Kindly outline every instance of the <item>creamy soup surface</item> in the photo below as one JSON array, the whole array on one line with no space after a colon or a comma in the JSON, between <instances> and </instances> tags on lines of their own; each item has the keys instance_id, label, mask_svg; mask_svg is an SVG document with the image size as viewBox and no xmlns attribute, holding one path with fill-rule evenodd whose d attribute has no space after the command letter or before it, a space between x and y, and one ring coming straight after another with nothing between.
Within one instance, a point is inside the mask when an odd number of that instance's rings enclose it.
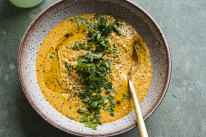
<instances>
[{"instance_id":1,"label":"creamy soup surface","mask_svg":"<svg viewBox=\"0 0 206 137\"><path fill-rule=\"evenodd\" d=\"M89 29L88 24L97 25L101 18L104 18L110 25L117 20L116 18L110 15L104 15L98 16L94 13L90 13L88 14L83 14L68 18L55 26L48 34L45 38L39 49L36 61L36 73L39 86L45 98L56 110L70 119L84 123L89 121L95 114L96 110L89 111L90 116L83 112L79 112L78 109L88 111L88 104L86 103L80 98L79 93L84 90L83 83L87 77L83 77L81 70L77 70L78 62L78 58L87 54L93 54L89 50L93 49L93 52L97 47L93 46L89 49L84 48L92 44L88 39L88 33ZM102 91L97 93L92 93L92 95L100 95L105 99L103 104L99 105L100 103L98 102L93 102L94 107L99 106L98 114L98 118L91 120L98 124L112 122L122 118L133 111L133 105L127 82L127 75L131 66L131 62L134 44L137 48L139 59L139 67L136 73L132 77L139 103L143 100L150 86L152 78L152 63L149 49L135 29L128 23L122 20L118 19L119 22L117 25L121 35L114 28L110 35L107 37L110 44L107 50L104 51L101 59L93 63L97 66L104 60L110 61L110 72L106 72L106 82L112 83L112 89L106 93L106 89L100 87ZM106 99L110 96L113 96L113 101ZM99 123L97 119L102 121Z\"/></svg>"}]
</instances>

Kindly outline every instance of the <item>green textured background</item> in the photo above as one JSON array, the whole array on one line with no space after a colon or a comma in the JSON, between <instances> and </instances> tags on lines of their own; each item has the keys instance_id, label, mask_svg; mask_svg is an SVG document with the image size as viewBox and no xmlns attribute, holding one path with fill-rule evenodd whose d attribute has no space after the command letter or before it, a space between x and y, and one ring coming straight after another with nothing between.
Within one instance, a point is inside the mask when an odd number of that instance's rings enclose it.
<instances>
[{"instance_id":1,"label":"green textured background","mask_svg":"<svg viewBox=\"0 0 206 137\"><path fill-rule=\"evenodd\" d=\"M150 137L206 137L206 77L206 0L133 0L147 11L157 21L164 33L168 42L172 56L172 67L173 71L170 86L164 100L156 111L146 122L147 129ZM18 8L12 5L6 0L0 0L0 137L68 137L72 136L61 131L51 126L38 115L30 105L24 95L18 81L16 64L17 52L20 41L26 29L32 20L46 7L56 1L54 0L46 0L38 6L30 9L24 9ZM120 137L133 136L138 137L137 127L125 133L118 136Z\"/></svg>"}]
</instances>

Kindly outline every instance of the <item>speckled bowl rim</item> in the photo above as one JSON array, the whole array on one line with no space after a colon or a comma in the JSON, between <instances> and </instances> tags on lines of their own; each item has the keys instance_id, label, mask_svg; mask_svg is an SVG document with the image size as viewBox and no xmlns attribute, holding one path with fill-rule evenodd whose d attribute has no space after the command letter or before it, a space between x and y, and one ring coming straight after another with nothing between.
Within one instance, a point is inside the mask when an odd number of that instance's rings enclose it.
<instances>
[{"instance_id":1,"label":"speckled bowl rim","mask_svg":"<svg viewBox=\"0 0 206 137\"><path fill-rule=\"evenodd\" d=\"M25 32L22 38L18 51L17 64L18 78L23 91L26 97L31 105L40 116L49 123L55 127L63 131L79 136L85 136L85 134L83 134L77 131L78 132L75 132L66 128L61 127L59 126L53 121L49 119L48 120L48 116L44 115L36 106L35 103L32 102L27 94L25 87L25 86L22 79L23 79L21 71L21 62L22 58L21 58L23 46L28 35L30 30L32 29L32 27L42 15L44 15L49 9L53 8L65 0L59 0L46 8L33 20ZM135 3L131 1L127 0L124 1L129 2L127 3L131 4L137 8L151 20L153 24L157 29L161 35L163 41L166 48L167 55L168 59L167 78L167 79L164 85L164 92L163 90L161 97L160 95L158 101L154 106L154 107L149 110L148 113L145 114L144 119L145 120L147 120L156 110L161 103L166 94L166 93L168 89L171 77L172 67L171 55L168 44L164 35L158 24L156 22L145 10ZM120 134L130 130L136 126L136 122L132 122L132 123L123 129L122 129L118 131L102 135L104 136L112 136ZM101 135L96 135L90 134L92 135L86 134L86 136L103 136Z\"/></svg>"}]
</instances>

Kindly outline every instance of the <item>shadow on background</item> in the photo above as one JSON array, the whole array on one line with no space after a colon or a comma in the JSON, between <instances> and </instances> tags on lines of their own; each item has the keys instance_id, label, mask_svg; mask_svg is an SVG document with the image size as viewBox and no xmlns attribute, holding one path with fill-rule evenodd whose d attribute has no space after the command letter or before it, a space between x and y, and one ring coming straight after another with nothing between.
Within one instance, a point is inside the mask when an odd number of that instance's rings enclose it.
<instances>
[{"instance_id":1,"label":"shadow on background","mask_svg":"<svg viewBox=\"0 0 206 137\"><path fill-rule=\"evenodd\" d=\"M22 130L23 131L25 136L32 137L75 137L75 136L64 132L54 127L48 123L34 110L25 97L23 98L25 99L17 100L16 101L16 105L20 113L19 116L18 121L19 119L19 125L21 126Z\"/></svg>"}]
</instances>

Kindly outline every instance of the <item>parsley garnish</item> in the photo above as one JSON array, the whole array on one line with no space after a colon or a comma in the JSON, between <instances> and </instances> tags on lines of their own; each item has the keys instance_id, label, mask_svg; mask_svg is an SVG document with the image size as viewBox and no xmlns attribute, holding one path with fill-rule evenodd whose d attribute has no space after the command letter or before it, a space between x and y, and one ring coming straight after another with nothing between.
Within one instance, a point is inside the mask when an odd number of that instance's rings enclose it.
<instances>
[{"instance_id":1,"label":"parsley garnish","mask_svg":"<svg viewBox=\"0 0 206 137\"><path fill-rule=\"evenodd\" d=\"M66 117L72 120L74 120L74 118L68 115L66 115Z\"/></svg>"},{"instance_id":2,"label":"parsley garnish","mask_svg":"<svg viewBox=\"0 0 206 137\"><path fill-rule=\"evenodd\" d=\"M50 59L53 59L55 57L55 53L53 51L50 56Z\"/></svg>"},{"instance_id":3,"label":"parsley garnish","mask_svg":"<svg viewBox=\"0 0 206 137\"><path fill-rule=\"evenodd\" d=\"M83 25L84 23L84 25L88 24L88 20L82 17L77 17L73 19L70 19L70 22L74 23L75 22L81 21Z\"/></svg>"},{"instance_id":4,"label":"parsley garnish","mask_svg":"<svg viewBox=\"0 0 206 137\"><path fill-rule=\"evenodd\" d=\"M98 19L103 17L103 15L101 14L96 13L93 19Z\"/></svg>"},{"instance_id":5,"label":"parsley garnish","mask_svg":"<svg viewBox=\"0 0 206 137\"><path fill-rule=\"evenodd\" d=\"M127 94L123 93L123 97L127 99L130 99L132 97L129 95L125 95Z\"/></svg>"},{"instance_id":6,"label":"parsley garnish","mask_svg":"<svg viewBox=\"0 0 206 137\"><path fill-rule=\"evenodd\" d=\"M80 51L78 50L82 49L87 50L87 51L92 50L93 46L94 45L87 45L87 47L84 43L82 44L76 44L71 48L74 50Z\"/></svg>"},{"instance_id":7,"label":"parsley garnish","mask_svg":"<svg viewBox=\"0 0 206 137\"><path fill-rule=\"evenodd\" d=\"M109 23L107 19L101 14L96 14L92 20L97 20L98 23L89 23L86 19L81 17L77 17L69 20L72 22L77 22L78 29L79 31L80 27L79 21L88 28L87 35L88 41L88 45L82 44L76 44L71 48L74 50L79 50L81 49L89 51L87 53L78 57L78 60L76 70L82 77L83 79L82 87L82 91L79 92L78 96L86 106L88 110L78 109L77 112L83 116L79 121L83 123L87 126L95 130L98 124L102 124L100 114L100 109L103 107L103 110L109 111L111 117L115 116L113 108L115 107L114 97L110 94L118 92L112 88L112 82L107 79L108 75L111 71L111 64L109 59L102 59L106 52L107 53L111 52L116 57L118 56L115 51L119 49L113 43L113 50L110 50L111 45L109 41L109 37L113 31L114 32L119 35L121 34L118 28L119 26L118 20L116 20L112 23ZM104 97L104 96L100 94L103 90L108 97ZM71 69L69 65L65 63L65 67L69 70ZM103 106L105 105L109 103L111 105L108 107ZM82 32L87 30L83 29ZM69 69L66 67L69 66Z\"/></svg>"},{"instance_id":8,"label":"parsley garnish","mask_svg":"<svg viewBox=\"0 0 206 137\"><path fill-rule=\"evenodd\" d=\"M86 111L82 109L78 109L77 112L82 115L88 116L91 115L89 111Z\"/></svg>"},{"instance_id":9,"label":"parsley garnish","mask_svg":"<svg viewBox=\"0 0 206 137\"><path fill-rule=\"evenodd\" d=\"M103 110L108 111L110 112L110 116L114 117L112 116L114 116L114 112L113 108L115 107L115 103L114 98L112 95L109 95L107 99L111 102L111 105L108 107L103 107Z\"/></svg>"},{"instance_id":10,"label":"parsley garnish","mask_svg":"<svg viewBox=\"0 0 206 137\"><path fill-rule=\"evenodd\" d=\"M110 112L110 116L113 117L114 115L114 110L111 110Z\"/></svg>"},{"instance_id":11,"label":"parsley garnish","mask_svg":"<svg viewBox=\"0 0 206 137\"><path fill-rule=\"evenodd\" d=\"M85 47L85 45L83 44L75 44L72 48L72 49L77 50L84 49Z\"/></svg>"},{"instance_id":12,"label":"parsley garnish","mask_svg":"<svg viewBox=\"0 0 206 137\"><path fill-rule=\"evenodd\" d=\"M87 31L84 29L83 28L82 33Z\"/></svg>"},{"instance_id":13,"label":"parsley garnish","mask_svg":"<svg viewBox=\"0 0 206 137\"><path fill-rule=\"evenodd\" d=\"M98 125L98 123L93 121L87 121L89 122L85 122L85 126L93 129L94 130L96 130L96 128Z\"/></svg>"},{"instance_id":14,"label":"parsley garnish","mask_svg":"<svg viewBox=\"0 0 206 137\"><path fill-rule=\"evenodd\" d=\"M66 62L65 61L65 66L68 71L71 70L72 67Z\"/></svg>"},{"instance_id":15,"label":"parsley garnish","mask_svg":"<svg viewBox=\"0 0 206 137\"><path fill-rule=\"evenodd\" d=\"M79 33L81 26L81 24L79 24L79 22L80 20L82 24L86 26L89 24L88 20L82 17L77 17L73 19L68 20L73 23L76 22L77 22L77 27ZM84 28L84 30L85 30L85 29Z\"/></svg>"},{"instance_id":16,"label":"parsley garnish","mask_svg":"<svg viewBox=\"0 0 206 137\"><path fill-rule=\"evenodd\" d=\"M125 93L123 93L123 97L127 99L131 99L131 93L130 92L132 91L128 91L129 96L128 94L127 96Z\"/></svg>"},{"instance_id":17,"label":"parsley garnish","mask_svg":"<svg viewBox=\"0 0 206 137\"><path fill-rule=\"evenodd\" d=\"M82 26L78 23L77 22L78 32L79 32L81 27Z\"/></svg>"},{"instance_id":18,"label":"parsley garnish","mask_svg":"<svg viewBox=\"0 0 206 137\"><path fill-rule=\"evenodd\" d=\"M80 122L87 122L88 121L86 116L83 116L80 120Z\"/></svg>"},{"instance_id":19,"label":"parsley garnish","mask_svg":"<svg viewBox=\"0 0 206 137\"><path fill-rule=\"evenodd\" d=\"M119 50L115 44L113 44L113 49L115 50Z\"/></svg>"},{"instance_id":20,"label":"parsley garnish","mask_svg":"<svg viewBox=\"0 0 206 137\"><path fill-rule=\"evenodd\" d=\"M114 58L118 57L118 55L115 50L111 51L113 52L113 57L116 57Z\"/></svg>"}]
</instances>

